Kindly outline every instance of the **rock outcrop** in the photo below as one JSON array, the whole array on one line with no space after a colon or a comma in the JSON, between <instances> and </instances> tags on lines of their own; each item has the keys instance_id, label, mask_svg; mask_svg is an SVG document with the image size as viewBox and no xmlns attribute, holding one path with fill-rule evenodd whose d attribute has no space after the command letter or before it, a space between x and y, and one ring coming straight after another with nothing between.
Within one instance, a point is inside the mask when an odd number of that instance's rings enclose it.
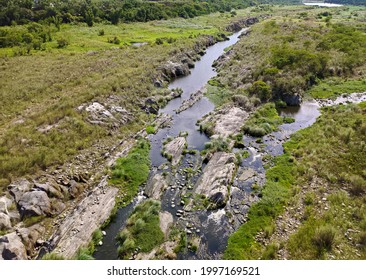
<instances>
[{"instance_id":1,"label":"rock outcrop","mask_svg":"<svg viewBox=\"0 0 366 280\"><path fill-rule=\"evenodd\" d=\"M66 258L72 258L76 253L80 245L81 246L85 246L90 242L93 232L100 227L105 220L107 220L115 204L115 197L118 191L116 188L108 187L107 178L105 177L96 188L91 191L78 205L74 210L65 220L61 222L58 229L51 238L50 241L51 247L55 247L55 252L62 255Z\"/></svg>"},{"instance_id":2,"label":"rock outcrop","mask_svg":"<svg viewBox=\"0 0 366 280\"><path fill-rule=\"evenodd\" d=\"M181 106L176 110L175 111L176 113L180 113L186 110L191 107L202 98L206 90L200 90L192 94L191 95L189 99L183 101Z\"/></svg>"},{"instance_id":3,"label":"rock outcrop","mask_svg":"<svg viewBox=\"0 0 366 280\"><path fill-rule=\"evenodd\" d=\"M164 75L171 79L174 78L182 76L186 76L190 74L189 65L181 62L176 62L168 61L166 64L161 67L161 69Z\"/></svg>"},{"instance_id":4,"label":"rock outcrop","mask_svg":"<svg viewBox=\"0 0 366 280\"><path fill-rule=\"evenodd\" d=\"M0 212L0 230L8 230L12 228L11 221L10 217L7 214Z\"/></svg>"},{"instance_id":5,"label":"rock outcrop","mask_svg":"<svg viewBox=\"0 0 366 280\"><path fill-rule=\"evenodd\" d=\"M155 175L147 185L145 189L145 193L148 197L156 200L160 200L161 196L163 192L168 186L168 185L165 179L160 173L156 174Z\"/></svg>"},{"instance_id":6,"label":"rock outcrop","mask_svg":"<svg viewBox=\"0 0 366 280\"><path fill-rule=\"evenodd\" d=\"M248 18L242 19L235 22L234 22L226 27L226 30L230 32L237 32L241 30L243 28L254 24L260 21L259 20L257 17L250 17Z\"/></svg>"},{"instance_id":7,"label":"rock outcrop","mask_svg":"<svg viewBox=\"0 0 366 280\"><path fill-rule=\"evenodd\" d=\"M165 238L169 238L170 228L174 221L173 218L172 214L168 212L164 211L159 213L159 218L160 228L161 230L164 234Z\"/></svg>"},{"instance_id":8,"label":"rock outcrop","mask_svg":"<svg viewBox=\"0 0 366 280\"><path fill-rule=\"evenodd\" d=\"M213 138L221 137L226 139L228 136L237 134L241 132L241 129L245 121L249 117L249 113L238 107L225 107L221 109L214 112L214 113L207 116L202 120L200 121L200 125L203 126L210 124L212 125L211 132Z\"/></svg>"},{"instance_id":9,"label":"rock outcrop","mask_svg":"<svg viewBox=\"0 0 366 280\"><path fill-rule=\"evenodd\" d=\"M224 207L228 199L229 193L229 188L232 182L233 177L236 169L235 161L236 159L234 153L216 152L206 166L203 171L203 173L197 182L195 188L195 193L203 195L216 205L216 208Z\"/></svg>"},{"instance_id":10,"label":"rock outcrop","mask_svg":"<svg viewBox=\"0 0 366 280\"><path fill-rule=\"evenodd\" d=\"M181 158L182 153L183 151L186 147L187 143L185 138L183 137L178 137L167 143L164 147L164 155L168 157L169 161L170 159L173 166L174 166L178 164Z\"/></svg>"},{"instance_id":11,"label":"rock outcrop","mask_svg":"<svg viewBox=\"0 0 366 280\"><path fill-rule=\"evenodd\" d=\"M37 216L46 216L51 214L51 205L49 197L48 197L46 192L42 191L31 191L23 194L20 198L18 202L19 211L22 218L26 217Z\"/></svg>"},{"instance_id":12,"label":"rock outcrop","mask_svg":"<svg viewBox=\"0 0 366 280\"><path fill-rule=\"evenodd\" d=\"M22 242L21 238L15 233L17 232L13 232L4 236L0 237L0 260L26 260L27 256L26 249Z\"/></svg>"},{"instance_id":13,"label":"rock outcrop","mask_svg":"<svg viewBox=\"0 0 366 280\"><path fill-rule=\"evenodd\" d=\"M34 256L38 253L35 251L35 247L37 243L41 243L38 241L42 240L42 238L45 232L45 228L39 224L37 224L27 228L22 228L17 231L19 237L20 237L25 248L28 256Z\"/></svg>"},{"instance_id":14,"label":"rock outcrop","mask_svg":"<svg viewBox=\"0 0 366 280\"><path fill-rule=\"evenodd\" d=\"M295 93L293 94L285 94L281 95L281 99L289 106L299 106L301 104L302 100L301 94Z\"/></svg>"},{"instance_id":15,"label":"rock outcrop","mask_svg":"<svg viewBox=\"0 0 366 280\"><path fill-rule=\"evenodd\" d=\"M98 102L83 104L78 107L78 111L87 113L87 121L92 124L113 126L113 128L117 128L124 124L125 124L131 121L133 117L133 115L121 106L117 106L120 100L120 98L116 96L111 96L102 103Z\"/></svg>"}]
</instances>

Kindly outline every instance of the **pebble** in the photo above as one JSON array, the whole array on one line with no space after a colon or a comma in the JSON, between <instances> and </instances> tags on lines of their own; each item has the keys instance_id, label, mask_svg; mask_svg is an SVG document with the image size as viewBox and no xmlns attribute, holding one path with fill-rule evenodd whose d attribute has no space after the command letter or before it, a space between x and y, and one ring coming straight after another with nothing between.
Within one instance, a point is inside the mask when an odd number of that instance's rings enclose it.
<instances>
[{"instance_id":1,"label":"pebble","mask_svg":"<svg viewBox=\"0 0 366 280\"><path fill-rule=\"evenodd\" d=\"M102 235L105 236L106 236L106 232L104 231L102 231Z\"/></svg>"},{"instance_id":2,"label":"pebble","mask_svg":"<svg viewBox=\"0 0 366 280\"><path fill-rule=\"evenodd\" d=\"M102 246L103 244L102 240L101 242L100 240L98 243L99 246Z\"/></svg>"}]
</instances>

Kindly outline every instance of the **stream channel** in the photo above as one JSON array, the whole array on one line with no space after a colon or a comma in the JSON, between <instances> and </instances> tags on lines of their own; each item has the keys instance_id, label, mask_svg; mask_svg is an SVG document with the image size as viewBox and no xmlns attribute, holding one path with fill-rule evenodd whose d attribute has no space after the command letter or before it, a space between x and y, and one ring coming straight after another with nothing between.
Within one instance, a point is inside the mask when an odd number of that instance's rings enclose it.
<instances>
[{"instance_id":1,"label":"stream channel","mask_svg":"<svg viewBox=\"0 0 366 280\"><path fill-rule=\"evenodd\" d=\"M151 149L150 155L152 165L147 185L151 184L152 178L157 174L169 174L169 186L162 195L161 204L162 210L171 213L174 218L174 226L186 231L190 238L199 239L199 245L196 252L186 251L177 255L177 259L220 259L225 249L228 238L238 227L246 221L246 214L251 204L259 199L252 191L253 184L263 185L265 178L264 164L269 157L283 154L282 144L289 139L290 135L296 131L312 125L320 114L318 101L304 101L300 107L289 107L280 111L280 115L292 116L296 122L281 125L279 130L263 137L262 143L257 143L257 139L249 136L243 136L244 148L232 150L235 152L249 151L249 156L244 159L238 169L232 185L230 199L224 208L217 210L198 210L186 212L183 208L182 200L188 194L202 173L205 165L199 153L184 155L178 166L173 169L167 160L161 154L164 140L168 137L176 137L182 132L188 132L186 139L188 144L187 149L201 151L210 139L205 134L200 132L196 123L205 115L214 110L214 105L205 96L188 109L178 114L173 111L180 107L183 101L188 99L191 95L204 87L209 80L217 74L212 66L213 62L224 53L224 49L235 44L243 30L230 36L229 40L217 43L206 50L206 54L196 63L190 75L176 79L169 85L170 89L179 88L183 90L181 97L171 100L159 113L172 115L172 122L170 126L159 130L156 134L150 135ZM106 228L102 246L98 246L93 257L98 260L118 260L116 236L125 225L128 218L137 204L146 199L143 192L144 186L131 204L118 210L116 217ZM196 171L189 176L184 172L187 167Z\"/></svg>"}]
</instances>

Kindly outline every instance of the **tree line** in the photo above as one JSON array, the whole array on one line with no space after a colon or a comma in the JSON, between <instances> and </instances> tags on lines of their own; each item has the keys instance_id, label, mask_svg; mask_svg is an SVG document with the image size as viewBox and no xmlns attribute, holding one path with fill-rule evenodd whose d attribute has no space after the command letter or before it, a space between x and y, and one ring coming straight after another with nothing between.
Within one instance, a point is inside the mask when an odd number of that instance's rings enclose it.
<instances>
[{"instance_id":1,"label":"tree line","mask_svg":"<svg viewBox=\"0 0 366 280\"><path fill-rule=\"evenodd\" d=\"M26 24L30 22L53 21L56 17L61 23L84 22L91 26L96 22L108 21L113 24L120 22L129 22L138 21L143 22L153 20L166 19L174 17L179 17L188 18L220 11L224 12L247 7L256 3L251 0L204 0L160 1L122 0L0 0L0 25Z\"/></svg>"}]
</instances>

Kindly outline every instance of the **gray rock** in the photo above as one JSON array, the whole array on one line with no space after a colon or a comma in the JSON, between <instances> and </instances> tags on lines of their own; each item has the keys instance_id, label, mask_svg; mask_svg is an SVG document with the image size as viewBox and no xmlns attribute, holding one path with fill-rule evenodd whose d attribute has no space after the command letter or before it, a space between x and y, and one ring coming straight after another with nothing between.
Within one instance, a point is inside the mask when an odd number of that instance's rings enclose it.
<instances>
[{"instance_id":1,"label":"gray rock","mask_svg":"<svg viewBox=\"0 0 366 280\"><path fill-rule=\"evenodd\" d=\"M8 215L9 214L8 209L13 203L13 201L5 196L1 197L0 198L0 213L3 213Z\"/></svg>"},{"instance_id":2,"label":"gray rock","mask_svg":"<svg viewBox=\"0 0 366 280\"><path fill-rule=\"evenodd\" d=\"M21 238L14 232L1 237L0 238L0 260L26 260L27 256L25 247L21 241Z\"/></svg>"},{"instance_id":3,"label":"gray rock","mask_svg":"<svg viewBox=\"0 0 366 280\"><path fill-rule=\"evenodd\" d=\"M253 177L254 175L255 177L255 171L253 169L249 168L245 170L244 170L241 175L240 174L239 180L244 181L245 181Z\"/></svg>"},{"instance_id":4,"label":"gray rock","mask_svg":"<svg viewBox=\"0 0 366 280\"><path fill-rule=\"evenodd\" d=\"M63 193L62 195L62 190L58 185L54 185L54 186L47 183L44 184L36 183L35 182L34 189L44 191L47 193L49 197L55 197L61 199L65 198L64 197Z\"/></svg>"},{"instance_id":5,"label":"gray rock","mask_svg":"<svg viewBox=\"0 0 366 280\"><path fill-rule=\"evenodd\" d=\"M160 228L161 230L164 234L165 238L168 238L170 230L171 225L172 225L174 220L172 214L171 214L168 212L164 211L159 213L159 218Z\"/></svg>"},{"instance_id":6,"label":"gray rock","mask_svg":"<svg viewBox=\"0 0 366 280\"><path fill-rule=\"evenodd\" d=\"M168 186L168 185L164 177L160 174L155 174L153 178L150 180L145 189L145 193L149 198L153 198L154 199L159 200L163 192Z\"/></svg>"},{"instance_id":7,"label":"gray rock","mask_svg":"<svg viewBox=\"0 0 366 280\"><path fill-rule=\"evenodd\" d=\"M161 67L161 69L165 76L169 77L170 78L175 78L181 76L186 76L191 73L190 72L188 65L183 63L177 63L170 61L165 64L165 65Z\"/></svg>"},{"instance_id":8,"label":"gray rock","mask_svg":"<svg viewBox=\"0 0 366 280\"><path fill-rule=\"evenodd\" d=\"M18 202L19 210L20 213L22 218L28 216L35 216L50 215L51 213L51 204L49 198L45 192L43 191L30 191L32 192L27 192L23 194L20 198Z\"/></svg>"},{"instance_id":9,"label":"gray rock","mask_svg":"<svg viewBox=\"0 0 366 280\"><path fill-rule=\"evenodd\" d=\"M181 158L181 155L187 144L186 139L183 137L177 137L170 142L166 144L164 148L164 152L170 156L172 160L172 165L177 165L179 162Z\"/></svg>"},{"instance_id":10,"label":"gray rock","mask_svg":"<svg viewBox=\"0 0 366 280\"><path fill-rule=\"evenodd\" d=\"M195 193L202 195L204 195L217 205L215 207L223 207L226 203L228 199L229 190L236 167L235 166L235 156L233 153L217 152L213 156L206 166L201 176L197 182L195 188Z\"/></svg>"},{"instance_id":11,"label":"gray rock","mask_svg":"<svg viewBox=\"0 0 366 280\"><path fill-rule=\"evenodd\" d=\"M118 190L115 188L108 187L107 177L104 177L95 189L91 191L91 193L79 202L77 206L72 213L68 214L62 222L55 233L50 237L50 246L55 249L54 251L62 254L66 258L72 258L75 254L80 246L86 246L91 240L93 232L100 227L105 220L109 217L115 204L115 200ZM98 197L99 203L93 203Z\"/></svg>"},{"instance_id":12,"label":"gray rock","mask_svg":"<svg viewBox=\"0 0 366 280\"><path fill-rule=\"evenodd\" d=\"M57 199L51 199L51 211L53 215L57 215L61 213L65 210L66 206L63 202Z\"/></svg>"},{"instance_id":13,"label":"gray rock","mask_svg":"<svg viewBox=\"0 0 366 280\"><path fill-rule=\"evenodd\" d=\"M33 186L33 184L27 180L23 179L8 186L9 193L13 196L16 202L18 202L24 193L30 191Z\"/></svg>"},{"instance_id":14,"label":"gray rock","mask_svg":"<svg viewBox=\"0 0 366 280\"><path fill-rule=\"evenodd\" d=\"M6 214L4 213L0 213L0 230L8 230L12 228L11 221L10 217Z\"/></svg>"},{"instance_id":15,"label":"gray rock","mask_svg":"<svg viewBox=\"0 0 366 280\"><path fill-rule=\"evenodd\" d=\"M18 230L18 235L21 239L22 243L23 243L25 248L28 255L31 256L35 254L34 249L36 245L38 240L43 236L45 232L45 228L42 226L38 224L37 224L27 228L22 228Z\"/></svg>"}]
</instances>

